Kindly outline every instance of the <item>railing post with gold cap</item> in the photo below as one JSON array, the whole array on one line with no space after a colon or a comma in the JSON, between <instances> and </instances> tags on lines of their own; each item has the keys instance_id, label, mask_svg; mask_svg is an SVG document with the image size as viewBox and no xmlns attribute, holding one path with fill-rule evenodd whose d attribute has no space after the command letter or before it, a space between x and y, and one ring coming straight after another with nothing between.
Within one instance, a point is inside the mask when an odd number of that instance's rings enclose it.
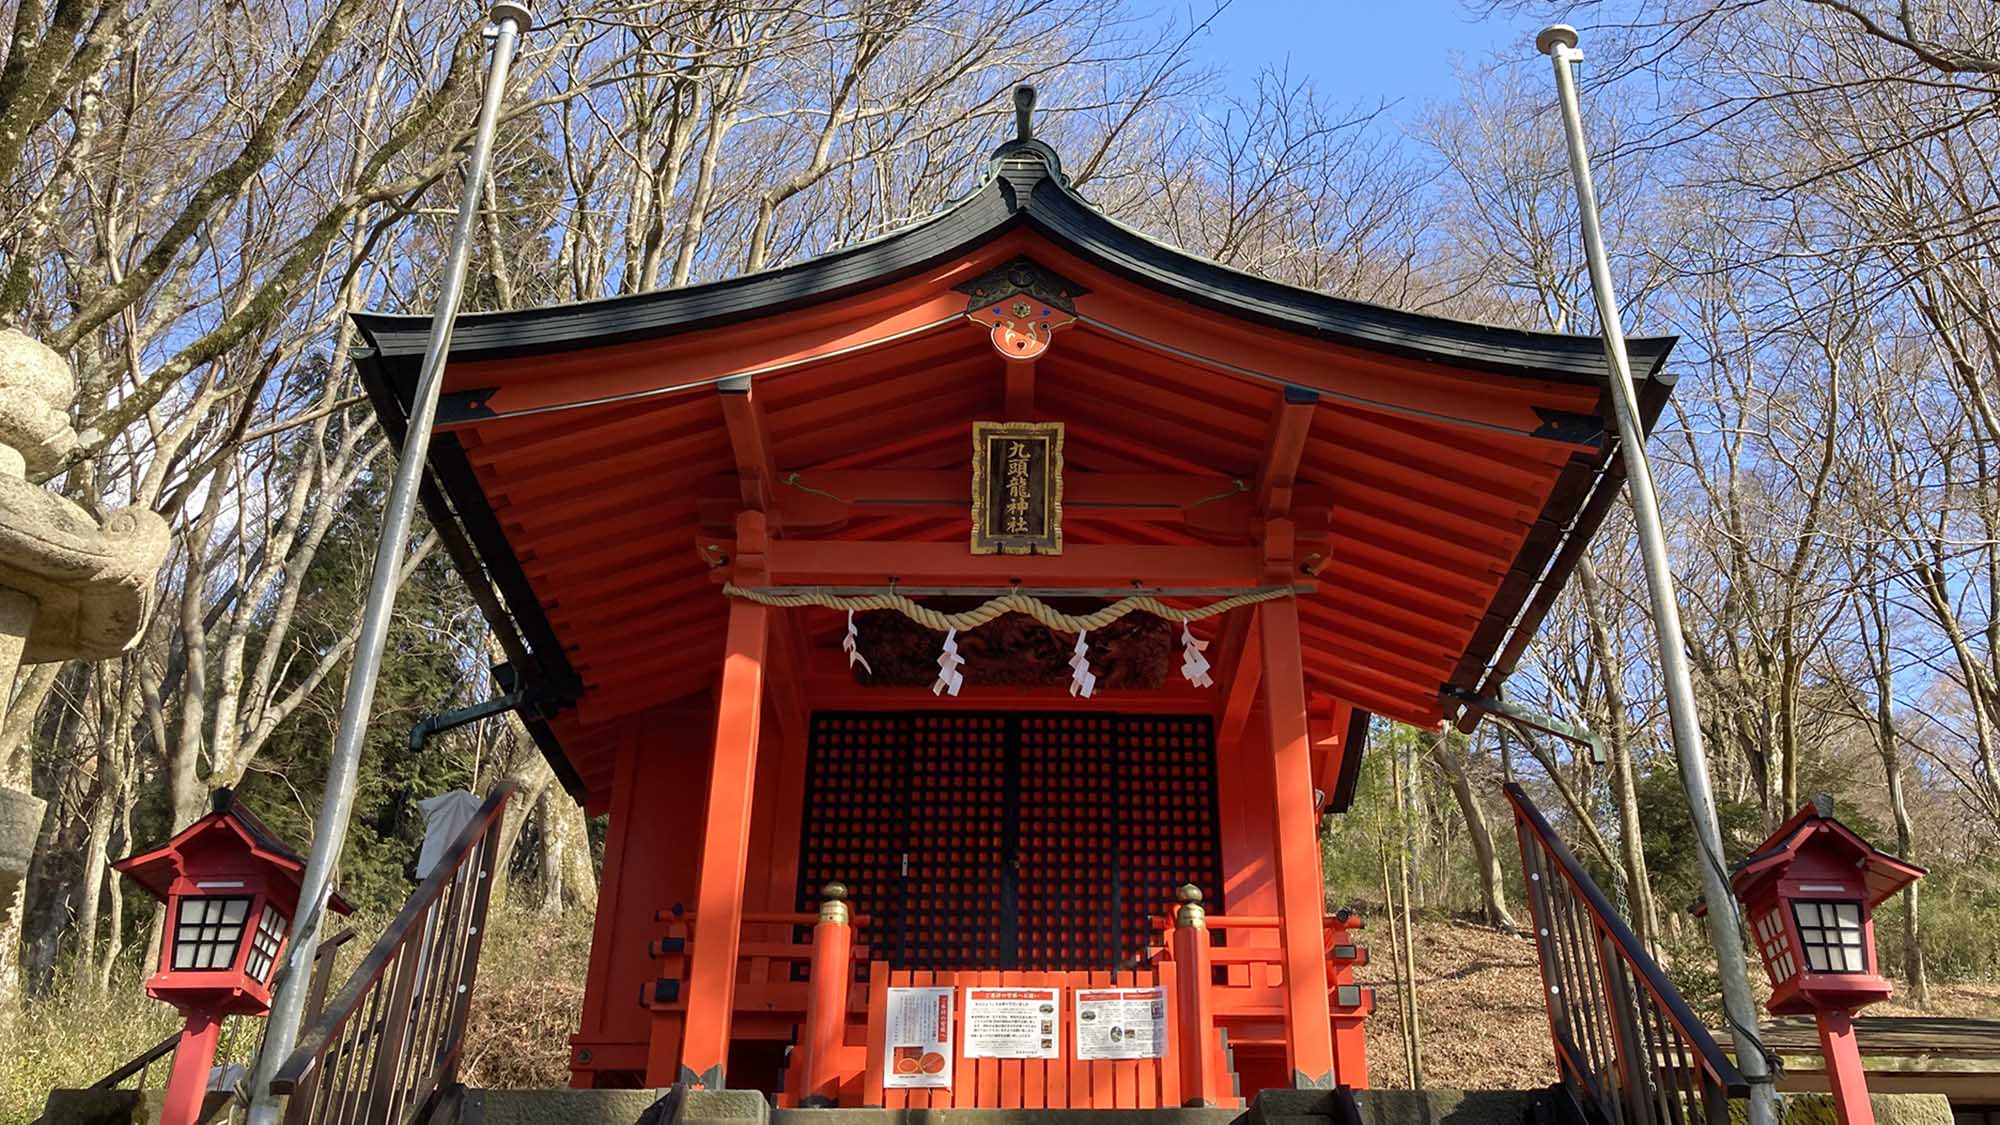
<instances>
[{"instance_id":1,"label":"railing post with gold cap","mask_svg":"<svg viewBox=\"0 0 2000 1125\"><path fill-rule=\"evenodd\" d=\"M1202 892L1193 884L1180 887L1172 941L1172 958L1175 968L1178 1005L1177 1021L1183 1097L1187 1106L1218 1106L1214 1061L1216 1034L1212 992L1211 949Z\"/></svg>"},{"instance_id":2,"label":"railing post with gold cap","mask_svg":"<svg viewBox=\"0 0 2000 1125\"><path fill-rule=\"evenodd\" d=\"M803 1035L805 1084L799 1104L806 1107L829 1107L838 1103L838 1052L844 1041L851 976L852 926L846 886L831 881L822 888L822 902L813 934L805 1030Z\"/></svg>"},{"instance_id":3,"label":"railing post with gold cap","mask_svg":"<svg viewBox=\"0 0 2000 1125\"><path fill-rule=\"evenodd\" d=\"M1350 911L1343 910L1326 918L1330 993L1337 1083L1355 1089L1368 1087L1365 1022L1373 1009L1374 999L1372 991L1356 983L1355 967L1368 964L1368 950L1354 942L1353 931L1363 928L1362 920Z\"/></svg>"}]
</instances>

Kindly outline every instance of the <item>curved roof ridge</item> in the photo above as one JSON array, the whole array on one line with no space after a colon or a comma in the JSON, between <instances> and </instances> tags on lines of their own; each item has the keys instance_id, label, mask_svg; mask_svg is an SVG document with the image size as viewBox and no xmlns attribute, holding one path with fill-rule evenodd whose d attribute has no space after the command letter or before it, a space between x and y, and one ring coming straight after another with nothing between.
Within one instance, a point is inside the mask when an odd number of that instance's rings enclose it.
<instances>
[{"instance_id":1,"label":"curved roof ridge","mask_svg":"<svg viewBox=\"0 0 2000 1125\"><path fill-rule=\"evenodd\" d=\"M1359 300L1283 282L1202 257L1112 218L1063 181L1051 177L1037 184L1024 209L1039 228L1146 286L1165 290L1231 314L1250 317L1285 329L1336 338L1362 347L1490 370L1506 370L1560 380L1603 380L1608 373L1601 337L1515 328ZM1629 338L1635 378L1670 383L1662 367L1676 340L1675 336Z\"/></svg>"},{"instance_id":2,"label":"curved roof ridge","mask_svg":"<svg viewBox=\"0 0 2000 1125\"><path fill-rule=\"evenodd\" d=\"M1133 225L1098 207L1073 186L1065 176L1054 182L1059 190L1098 219L1126 235L1152 245L1160 250L1192 260L1206 267L1233 275L1246 283L1281 288L1318 296L1327 301L1387 315L1428 319L1441 323L1556 341L1599 340L1599 336L1520 327L1487 321L1454 317L1449 315L1348 296L1286 282L1215 259L1204 256ZM1641 337L1640 339L1664 339L1660 337Z\"/></svg>"},{"instance_id":3,"label":"curved roof ridge","mask_svg":"<svg viewBox=\"0 0 2000 1125\"><path fill-rule=\"evenodd\" d=\"M664 301L680 301L694 295L763 283L834 262L907 237L952 218L957 213L976 204L994 182L991 174L977 188L921 217L856 242L836 246L820 254L750 272L685 285L536 306L462 313L457 319L459 330L513 320L540 320L555 314L583 313L615 307L626 309ZM397 335L407 324L429 324L430 313L396 313L364 309L351 315L372 335L377 331ZM454 351L462 350L459 341L454 340Z\"/></svg>"},{"instance_id":4,"label":"curved roof ridge","mask_svg":"<svg viewBox=\"0 0 2000 1125\"><path fill-rule=\"evenodd\" d=\"M539 307L468 314L458 318L452 344L453 354L502 356L551 352L677 334L828 301L899 279L976 248L1024 222L1063 247L1151 289L1284 330L1368 349L1469 368L1571 382L1603 380L1609 372L1600 338L1501 326L1340 296L1283 282L1192 253L1104 213L1071 185L1054 150L1042 141L1022 136L997 147L982 185L935 213L867 239L778 267L699 284ZM409 355L421 352L429 332L427 315L355 313L362 336L379 355ZM1667 383L1661 369L1675 337L1635 337L1628 342L1637 377Z\"/></svg>"}]
</instances>

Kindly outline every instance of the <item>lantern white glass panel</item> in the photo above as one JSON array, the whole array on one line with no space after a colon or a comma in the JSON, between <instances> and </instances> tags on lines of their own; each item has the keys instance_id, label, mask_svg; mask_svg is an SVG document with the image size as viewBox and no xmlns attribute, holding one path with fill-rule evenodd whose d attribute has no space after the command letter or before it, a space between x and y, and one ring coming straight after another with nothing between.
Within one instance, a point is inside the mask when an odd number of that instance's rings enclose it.
<instances>
[{"instance_id":1,"label":"lantern white glass panel","mask_svg":"<svg viewBox=\"0 0 2000 1125\"><path fill-rule=\"evenodd\" d=\"M245 972L260 983L267 983L270 972L274 965L286 931L287 920L276 908L267 903L264 908L257 928L252 938L251 950L246 960Z\"/></svg>"},{"instance_id":2,"label":"lantern white glass panel","mask_svg":"<svg viewBox=\"0 0 2000 1125\"><path fill-rule=\"evenodd\" d=\"M1774 985L1783 984L1796 974L1796 962L1780 916L1775 909L1756 920L1753 926L1757 942Z\"/></svg>"},{"instance_id":3,"label":"lantern white glass panel","mask_svg":"<svg viewBox=\"0 0 2000 1125\"><path fill-rule=\"evenodd\" d=\"M1814 973L1861 973L1867 971L1860 904L1854 901L1796 900L1791 905L1808 966Z\"/></svg>"},{"instance_id":4,"label":"lantern white glass panel","mask_svg":"<svg viewBox=\"0 0 2000 1125\"><path fill-rule=\"evenodd\" d=\"M247 897L187 897L179 900L173 935L172 968L176 970L201 971L229 970L233 965L245 931L251 899Z\"/></svg>"}]
</instances>

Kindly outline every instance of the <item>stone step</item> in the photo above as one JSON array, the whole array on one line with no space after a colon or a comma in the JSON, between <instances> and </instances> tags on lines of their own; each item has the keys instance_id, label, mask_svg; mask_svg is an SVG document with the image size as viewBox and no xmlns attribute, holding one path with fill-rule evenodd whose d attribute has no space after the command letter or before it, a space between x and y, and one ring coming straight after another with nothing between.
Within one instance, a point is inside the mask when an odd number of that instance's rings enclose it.
<instances>
[{"instance_id":1,"label":"stone step","mask_svg":"<svg viewBox=\"0 0 2000 1125\"><path fill-rule=\"evenodd\" d=\"M1351 1096L1335 1091L1265 1090L1246 1109L1066 1110L923 1110L847 1109L775 1110L760 1093L744 1091L699 1091L663 1099L656 1090L467 1090L443 1101L432 1125L1574 1125L1577 1117L1558 1088L1531 1090L1363 1090ZM1880 1094L1870 1099L1880 1125L1952 1125L1951 1103L1939 1094ZM93 1091L88 1094L126 1100L113 1107L80 1105L49 1117L50 1125L78 1125L149 1120L133 1091ZM1781 1125L1834 1125L1831 1101L1825 1094L1785 1094ZM1741 1125L1744 1101L1731 1102L1731 1122Z\"/></svg>"},{"instance_id":2,"label":"stone step","mask_svg":"<svg viewBox=\"0 0 2000 1125\"><path fill-rule=\"evenodd\" d=\"M467 1090L456 1105L456 1125L1230 1125L1246 1115L1243 1110L1183 1108L1146 1110L982 1109L911 1110L870 1108L774 1109L756 1092L707 1091L684 1094L670 1113L654 1109L662 1101L660 1090L534 1090ZM1326 1125L1316 1118L1309 1125Z\"/></svg>"},{"instance_id":3,"label":"stone step","mask_svg":"<svg viewBox=\"0 0 2000 1125\"><path fill-rule=\"evenodd\" d=\"M1544 1091L1363 1091L1343 1105L1344 1091L1264 1090L1247 1110L1186 1108L1139 1110L997 1109L771 1109L761 1094L744 1091L696 1091L663 1102L659 1090L467 1090L458 1102L455 1125L1549 1125Z\"/></svg>"}]
</instances>

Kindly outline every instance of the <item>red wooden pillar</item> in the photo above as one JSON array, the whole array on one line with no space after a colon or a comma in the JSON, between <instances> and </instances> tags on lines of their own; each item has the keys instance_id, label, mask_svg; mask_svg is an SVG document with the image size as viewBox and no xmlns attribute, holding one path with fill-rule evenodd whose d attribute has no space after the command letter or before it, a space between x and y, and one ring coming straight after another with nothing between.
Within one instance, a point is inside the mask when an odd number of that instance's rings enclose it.
<instances>
[{"instance_id":1,"label":"red wooden pillar","mask_svg":"<svg viewBox=\"0 0 2000 1125\"><path fill-rule=\"evenodd\" d=\"M806 1017L802 1043L804 1058L804 1082L799 1105L810 1108L836 1106L839 1081L839 1051L844 1042L851 980L852 929L844 884L830 883L823 889L818 921L813 932Z\"/></svg>"},{"instance_id":2,"label":"red wooden pillar","mask_svg":"<svg viewBox=\"0 0 2000 1125\"><path fill-rule=\"evenodd\" d=\"M1219 1105L1215 1061L1217 1041L1213 1004L1211 943L1200 890L1191 884L1179 890L1180 903L1171 940L1178 1009L1176 1016L1181 1091L1185 1106L1207 1107Z\"/></svg>"},{"instance_id":3,"label":"red wooden pillar","mask_svg":"<svg viewBox=\"0 0 2000 1125\"><path fill-rule=\"evenodd\" d=\"M743 599L731 600L706 807L690 965L687 1018L678 1081L710 1090L724 1088L744 905L746 872L771 610Z\"/></svg>"},{"instance_id":4,"label":"red wooden pillar","mask_svg":"<svg viewBox=\"0 0 2000 1125\"><path fill-rule=\"evenodd\" d=\"M1822 1009L1815 1014L1829 1086L1840 1125L1874 1125L1875 1121L1865 1079L1864 1067L1859 1054L1850 1011L1842 1009Z\"/></svg>"},{"instance_id":5,"label":"red wooden pillar","mask_svg":"<svg viewBox=\"0 0 2000 1125\"><path fill-rule=\"evenodd\" d=\"M1285 597L1257 605L1264 668L1262 686L1271 741L1274 793L1273 809L1289 1069L1295 1088L1332 1088L1335 1078L1322 926L1324 907L1313 791L1314 787L1296 603Z\"/></svg>"}]
</instances>

